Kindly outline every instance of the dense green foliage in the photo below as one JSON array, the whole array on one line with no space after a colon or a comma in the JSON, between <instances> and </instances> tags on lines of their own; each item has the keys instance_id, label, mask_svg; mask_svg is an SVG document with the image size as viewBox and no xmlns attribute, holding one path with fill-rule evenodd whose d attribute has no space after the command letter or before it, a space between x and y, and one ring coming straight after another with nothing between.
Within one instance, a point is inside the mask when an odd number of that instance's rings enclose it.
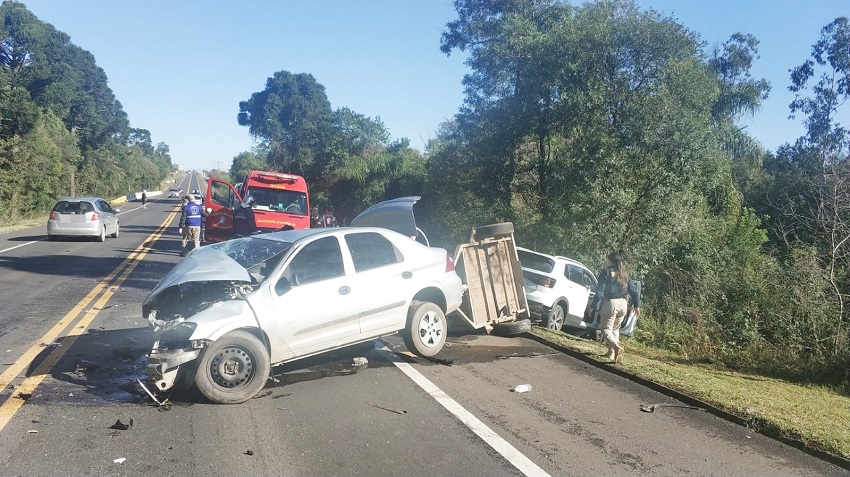
<instances>
[{"instance_id":1,"label":"dense green foliage","mask_svg":"<svg viewBox=\"0 0 850 477\"><path fill-rule=\"evenodd\" d=\"M159 183L172 168L168 147L162 143L153 147L149 131L131 128L121 105L107 85L107 78L90 53L71 43L68 36L39 20L21 4L7 0L0 7L0 106L0 222L44 214L60 195L98 195L110 198L139 190L146 185Z\"/></svg>"}]
</instances>

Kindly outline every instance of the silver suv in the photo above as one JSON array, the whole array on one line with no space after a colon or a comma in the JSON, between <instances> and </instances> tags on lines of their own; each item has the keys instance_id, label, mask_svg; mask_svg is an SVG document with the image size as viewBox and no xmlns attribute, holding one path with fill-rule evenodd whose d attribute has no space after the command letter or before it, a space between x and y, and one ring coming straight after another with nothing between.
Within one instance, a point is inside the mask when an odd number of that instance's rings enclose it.
<instances>
[{"instance_id":1,"label":"silver suv","mask_svg":"<svg viewBox=\"0 0 850 477\"><path fill-rule=\"evenodd\" d=\"M585 310L595 294L597 280L593 273L582 263L565 257L549 255L518 247L517 251L522 268L526 296L532 317L545 323L546 327L553 330L560 330L564 327L581 329L596 328L584 320Z\"/></svg>"}]
</instances>

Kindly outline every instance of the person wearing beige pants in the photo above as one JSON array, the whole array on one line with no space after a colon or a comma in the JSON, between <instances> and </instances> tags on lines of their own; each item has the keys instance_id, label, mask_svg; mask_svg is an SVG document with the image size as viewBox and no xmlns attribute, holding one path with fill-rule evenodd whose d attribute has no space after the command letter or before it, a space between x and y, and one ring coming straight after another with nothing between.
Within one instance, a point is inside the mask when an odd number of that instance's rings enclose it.
<instances>
[{"instance_id":1,"label":"person wearing beige pants","mask_svg":"<svg viewBox=\"0 0 850 477\"><path fill-rule=\"evenodd\" d=\"M599 327L608 346L607 360L612 360L616 363L622 363L624 349L619 340L619 330L630 306L627 297L631 298L631 306L638 315L640 311L640 297L635 283L630 277L624 266L622 256L613 253L608 255L606 262L606 268L599 274L596 292L596 299L601 300Z\"/></svg>"}]
</instances>

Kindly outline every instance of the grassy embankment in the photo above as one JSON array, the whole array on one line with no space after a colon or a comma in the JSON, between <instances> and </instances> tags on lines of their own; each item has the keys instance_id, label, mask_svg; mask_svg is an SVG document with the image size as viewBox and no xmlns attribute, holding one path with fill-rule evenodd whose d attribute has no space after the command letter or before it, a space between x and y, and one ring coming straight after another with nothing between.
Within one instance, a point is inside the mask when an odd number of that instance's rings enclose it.
<instances>
[{"instance_id":1,"label":"grassy embankment","mask_svg":"<svg viewBox=\"0 0 850 477\"><path fill-rule=\"evenodd\" d=\"M624 363L618 366L629 373L691 397L754 424L761 433L800 442L807 447L846 459L850 459L850 398L822 387L801 385L766 377L725 370L709 365L688 362L675 354L643 346L633 340L624 339L626 350ZM535 327L532 333L558 345L602 362L607 348L594 341Z\"/></svg>"}]
</instances>

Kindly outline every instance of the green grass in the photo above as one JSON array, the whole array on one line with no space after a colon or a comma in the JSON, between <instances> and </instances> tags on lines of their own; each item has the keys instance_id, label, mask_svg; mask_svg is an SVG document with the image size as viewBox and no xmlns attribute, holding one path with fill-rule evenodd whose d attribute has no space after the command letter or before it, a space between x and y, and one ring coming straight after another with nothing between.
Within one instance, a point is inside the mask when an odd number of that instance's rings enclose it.
<instances>
[{"instance_id":1,"label":"green grass","mask_svg":"<svg viewBox=\"0 0 850 477\"><path fill-rule=\"evenodd\" d=\"M808 447L847 459L850 458L850 398L823 387L798 385L777 379L719 369L709 364L692 363L675 354L643 346L635 341L623 338L626 349L624 363L619 366L627 372L690 396L754 424L754 428L765 434L799 441ZM535 327L533 334L575 352L602 361L608 348L594 341Z\"/></svg>"}]
</instances>

